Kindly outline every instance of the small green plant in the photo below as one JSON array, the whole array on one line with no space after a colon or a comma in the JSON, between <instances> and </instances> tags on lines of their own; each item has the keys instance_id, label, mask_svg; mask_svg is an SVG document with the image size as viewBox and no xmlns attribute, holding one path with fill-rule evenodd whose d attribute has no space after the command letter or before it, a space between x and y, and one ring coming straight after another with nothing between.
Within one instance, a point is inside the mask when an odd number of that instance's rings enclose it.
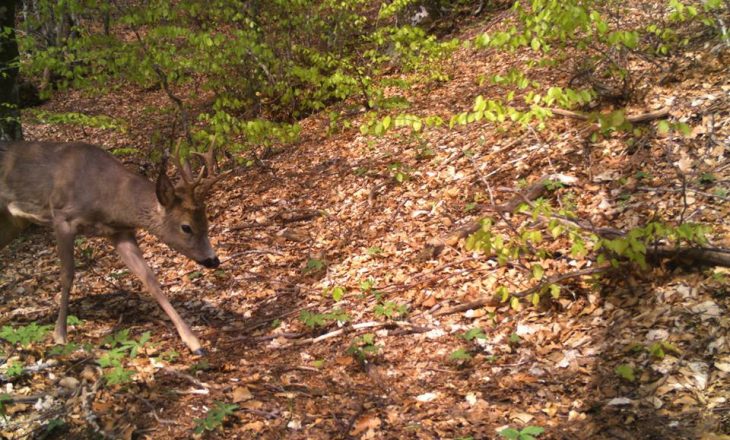
<instances>
[{"instance_id":1,"label":"small green plant","mask_svg":"<svg viewBox=\"0 0 730 440\"><path fill-rule=\"evenodd\" d=\"M451 361L463 364L471 360L473 356L469 347L462 347L452 352L449 357ZM478 340L484 340L488 338L482 329L478 327L475 327L470 329L461 335L461 338L468 342L473 343Z\"/></svg>"},{"instance_id":2,"label":"small green plant","mask_svg":"<svg viewBox=\"0 0 730 440\"><path fill-rule=\"evenodd\" d=\"M469 330L462 335L462 338L470 342L479 339L487 340L487 336L486 335L482 329L478 327L474 327Z\"/></svg>"},{"instance_id":3,"label":"small green plant","mask_svg":"<svg viewBox=\"0 0 730 440\"><path fill-rule=\"evenodd\" d=\"M544 432L544 428L536 426L528 426L519 431L513 428L506 428L500 431L499 430L499 435L510 440L533 440Z\"/></svg>"},{"instance_id":4,"label":"small green plant","mask_svg":"<svg viewBox=\"0 0 730 440\"><path fill-rule=\"evenodd\" d=\"M179 358L180 354L175 350L167 350L159 355L159 359L162 361L170 363L174 362L175 360Z\"/></svg>"},{"instance_id":5,"label":"small green plant","mask_svg":"<svg viewBox=\"0 0 730 440\"><path fill-rule=\"evenodd\" d=\"M126 132L126 124L121 120L101 115L95 116L91 116L80 113L72 112L65 112L57 113L40 110L36 110L32 112L34 117L40 122L48 124L63 124L74 125L82 127L93 127L103 129L109 129L118 131L122 133Z\"/></svg>"},{"instance_id":6,"label":"small green plant","mask_svg":"<svg viewBox=\"0 0 730 440\"><path fill-rule=\"evenodd\" d=\"M77 317L73 315L68 315L67 318L67 324L70 326L79 326L83 324L83 320L82 320Z\"/></svg>"},{"instance_id":7,"label":"small green plant","mask_svg":"<svg viewBox=\"0 0 730 440\"><path fill-rule=\"evenodd\" d=\"M431 159L435 157L436 157L436 153L433 149L425 145L418 148L416 154L416 159L419 160L424 160Z\"/></svg>"},{"instance_id":8,"label":"small green plant","mask_svg":"<svg viewBox=\"0 0 730 440\"><path fill-rule=\"evenodd\" d=\"M450 354L449 359L454 362L466 362L471 360L472 356L468 349L463 347L454 351Z\"/></svg>"},{"instance_id":9,"label":"small green plant","mask_svg":"<svg viewBox=\"0 0 730 440\"><path fill-rule=\"evenodd\" d=\"M109 346L109 350L99 357L97 361L101 367L107 369L103 375L108 385L122 385L131 382L135 371L123 368L123 363L125 359L132 359L136 357L140 349L149 342L150 336L150 332L144 332L137 341L129 337L129 329L125 329L105 338L102 344Z\"/></svg>"},{"instance_id":10,"label":"small green plant","mask_svg":"<svg viewBox=\"0 0 730 440\"><path fill-rule=\"evenodd\" d=\"M307 310L302 310L300 314L300 319L304 324L312 329L325 326L332 322L338 321L341 322L347 322L350 318L345 312L340 309L334 309L333 311L326 313L314 313Z\"/></svg>"},{"instance_id":11,"label":"small green plant","mask_svg":"<svg viewBox=\"0 0 730 440\"><path fill-rule=\"evenodd\" d=\"M344 296L346 292L345 288L341 286L333 286L329 291L330 294L332 298L335 302L340 301Z\"/></svg>"},{"instance_id":12,"label":"small green plant","mask_svg":"<svg viewBox=\"0 0 730 440\"><path fill-rule=\"evenodd\" d=\"M50 330L54 327L50 325L39 325L34 322L28 325L15 328L5 325L0 331L0 338L4 339L12 344L19 344L25 347L37 342L44 340Z\"/></svg>"},{"instance_id":13,"label":"small green plant","mask_svg":"<svg viewBox=\"0 0 730 440\"><path fill-rule=\"evenodd\" d=\"M373 278L369 278L366 280L364 280L359 283L359 287L363 295L372 294L378 302L382 300L383 293L375 288L375 281Z\"/></svg>"},{"instance_id":14,"label":"small green plant","mask_svg":"<svg viewBox=\"0 0 730 440\"><path fill-rule=\"evenodd\" d=\"M21 361L14 360L9 363L7 367L6 374L10 377L17 377L22 375L24 371L24 365Z\"/></svg>"},{"instance_id":15,"label":"small green plant","mask_svg":"<svg viewBox=\"0 0 730 440\"><path fill-rule=\"evenodd\" d=\"M621 378L630 382L634 382L636 380L635 371L634 367L628 364L622 364L615 368L615 373Z\"/></svg>"},{"instance_id":16,"label":"small green plant","mask_svg":"<svg viewBox=\"0 0 730 440\"><path fill-rule=\"evenodd\" d=\"M549 180L544 183L544 187L545 187L547 191L552 192L565 187L565 186L562 182L558 181Z\"/></svg>"},{"instance_id":17,"label":"small green plant","mask_svg":"<svg viewBox=\"0 0 730 440\"><path fill-rule=\"evenodd\" d=\"M203 359L189 367L188 371L193 375L200 371L206 371L210 369L211 368L209 363L207 359Z\"/></svg>"},{"instance_id":18,"label":"small green plant","mask_svg":"<svg viewBox=\"0 0 730 440\"><path fill-rule=\"evenodd\" d=\"M686 137L692 133L692 128L688 124L681 122L674 123L665 120L661 120L657 122L657 128L658 132L665 135L674 132L676 132Z\"/></svg>"},{"instance_id":19,"label":"small green plant","mask_svg":"<svg viewBox=\"0 0 730 440\"><path fill-rule=\"evenodd\" d=\"M377 355L379 348L375 343L375 334L371 333L367 333L355 338L354 338L346 353L352 356L361 363L369 357Z\"/></svg>"},{"instance_id":20,"label":"small green plant","mask_svg":"<svg viewBox=\"0 0 730 440\"><path fill-rule=\"evenodd\" d=\"M325 269L327 265L326 262L320 259L313 258L309 258L307 261L303 271L304 274L312 274L320 272Z\"/></svg>"},{"instance_id":21,"label":"small green plant","mask_svg":"<svg viewBox=\"0 0 730 440\"><path fill-rule=\"evenodd\" d=\"M407 313L407 306L403 304L398 304L394 302L390 301L386 301L381 304L377 304L374 308L374 313L376 316L388 318L389 319L400 318L404 317Z\"/></svg>"},{"instance_id":22,"label":"small green plant","mask_svg":"<svg viewBox=\"0 0 730 440\"><path fill-rule=\"evenodd\" d=\"M125 369L120 365L112 367L110 371L105 372L104 377L108 385L121 385L126 384L131 382L135 372L134 370Z\"/></svg>"},{"instance_id":23,"label":"small green plant","mask_svg":"<svg viewBox=\"0 0 730 440\"><path fill-rule=\"evenodd\" d=\"M369 292L374 288L375 284L375 280L373 278L369 278L366 280L364 280L359 283L359 287L361 291L365 293Z\"/></svg>"},{"instance_id":24,"label":"small green plant","mask_svg":"<svg viewBox=\"0 0 730 440\"><path fill-rule=\"evenodd\" d=\"M76 351L80 348L80 345L76 343L71 342L64 345L57 345L51 348L48 352L49 356L67 356L72 353Z\"/></svg>"},{"instance_id":25,"label":"small green plant","mask_svg":"<svg viewBox=\"0 0 730 440\"><path fill-rule=\"evenodd\" d=\"M370 246L367 250L367 254L370 256L377 256L383 254L384 250L382 248L375 246L371 247Z\"/></svg>"},{"instance_id":26,"label":"small green plant","mask_svg":"<svg viewBox=\"0 0 730 440\"><path fill-rule=\"evenodd\" d=\"M680 354L682 352L676 346L666 341L660 341L652 343L648 348L648 351L651 356L658 359L663 359L668 351L676 354Z\"/></svg>"},{"instance_id":27,"label":"small green plant","mask_svg":"<svg viewBox=\"0 0 730 440\"><path fill-rule=\"evenodd\" d=\"M196 426L194 432L197 434L201 434L206 431L213 431L222 428L227 417L235 413L235 412L239 407L235 404L229 404L217 401L211 409L209 410L204 418L194 419Z\"/></svg>"},{"instance_id":28,"label":"small green plant","mask_svg":"<svg viewBox=\"0 0 730 440\"><path fill-rule=\"evenodd\" d=\"M55 418L48 421L43 432L38 439L42 440L48 438L52 435L57 435L57 431L62 430L66 425L66 423L63 419Z\"/></svg>"},{"instance_id":29,"label":"small green plant","mask_svg":"<svg viewBox=\"0 0 730 440\"><path fill-rule=\"evenodd\" d=\"M389 165L388 168L391 172L394 179L397 183L401 184L410 178L410 174L409 169L407 166L400 162L394 162Z\"/></svg>"},{"instance_id":30,"label":"small green plant","mask_svg":"<svg viewBox=\"0 0 730 440\"><path fill-rule=\"evenodd\" d=\"M712 184L716 182L717 178L714 174L710 173L703 173L699 178L699 182L704 185L708 185Z\"/></svg>"},{"instance_id":31,"label":"small green plant","mask_svg":"<svg viewBox=\"0 0 730 440\"><path fill-rule=\"evenodd\" d=\"M137 356L138 352L144 345L148 343L151 337L150 332L145 332L140 336L139 341L129 337L129 329L124 329L113 335L108 336L103 342L104 345L109 345L112 349L117 348L130 351L129 355L131 359Z\"/></svg>"}]
</instances>

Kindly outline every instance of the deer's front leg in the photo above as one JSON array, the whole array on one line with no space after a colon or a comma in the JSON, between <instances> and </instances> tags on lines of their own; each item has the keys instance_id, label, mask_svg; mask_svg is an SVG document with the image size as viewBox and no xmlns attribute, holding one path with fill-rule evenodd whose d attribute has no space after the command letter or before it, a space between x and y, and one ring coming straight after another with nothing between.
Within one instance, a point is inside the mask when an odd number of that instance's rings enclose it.
<instances>
[{"instance_id":1,"label":"deer's front leg","mask_svg":"<svg viewBox=\"0 0 730 440\"><path fill-rule=\"evenodd\" d=\"M54 224L54 230L57 243L58 257L59 255L61 270L60 276L61 284L61 295L59 308L59 312L54 331L54 341L58 344L66 344L67 340L67 320L69 301L69 297L73 282L74 276L74 242L76 231L67 221L59 221Z\"/></svg>"},{"instance_id":2,"label":"deer's front leg","mask_svg":"<svg viewBox=\"0 0 730 440\"><path fill-rule=\"evenodd\" d=\"M135 275L140 278L146 288L173 322L182 340L194 354L203 354L204 352L199 341L187 325L173 307L163 293L161 287L154 274L144 260L133 233L120 233L113 237L114 244L122 260Z\"/></svg>"}]
</instances>

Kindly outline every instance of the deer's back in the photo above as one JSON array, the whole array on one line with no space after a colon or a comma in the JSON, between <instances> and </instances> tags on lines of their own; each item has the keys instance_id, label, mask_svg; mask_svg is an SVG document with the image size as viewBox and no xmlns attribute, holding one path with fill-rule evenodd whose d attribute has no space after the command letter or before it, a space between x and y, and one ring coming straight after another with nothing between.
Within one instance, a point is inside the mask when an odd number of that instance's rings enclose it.
<instances>
[{"instance_id":1,"label":"deer's back","mask_svg":"<svg viewBox=\"0 0 730 440\"><path fill-rule=\"evenodd\" d=\"M71 218L83 216L87 217L100 217L96 221L104 221L106 207L119 195L120 187L128 186L129 182L141 178L128 171L110 154L95 146L81 143L23 142L10 142L0 144L0 207L4 206L12 215L40 223L49 223L56 215Z\"/></svg>"}]
</instances>

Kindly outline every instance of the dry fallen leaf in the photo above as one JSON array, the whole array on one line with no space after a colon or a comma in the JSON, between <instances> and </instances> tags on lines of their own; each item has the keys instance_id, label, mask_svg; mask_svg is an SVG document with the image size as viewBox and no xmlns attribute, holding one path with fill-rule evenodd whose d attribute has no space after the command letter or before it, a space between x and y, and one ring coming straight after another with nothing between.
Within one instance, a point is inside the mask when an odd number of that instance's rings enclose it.
<instances>
[{"instance_id":1,"label":"dry fallen leaf","mask_svg":"<svg viewBox=\"0 0 730 440\"><path fill-rule=\"evenodd\" d=\"M359 435L367 430L372 430L379 427L382 423L380 418L372 414L365 414L357 420L353 426L353 428L350 432L350 435L355 436Z\"/></svg>"},{"instance_id":2,"label":"dry fallen leaf","mask_svg":"<svg viewBox=\"0 0 730 440\"><path fill-rule=\"evenodd\" d=\"M253 431L258 433L259 432L265 427L264 422L260 421L254 421L243 425L242 429L245 431Z\"/></svg>"},{"instance_id":3,"label":"dry fallen leaf","mask_svg":"<svg viewBox=\"0 0 730 440\"><path fill-rule=\"evenodd\" d=\"M237 387L233 390L232 395L232 401L235 403L243 402L252 398L253 396L249 389L244 386L240 386L242 387Z\"/></svg>"}]
</instances>

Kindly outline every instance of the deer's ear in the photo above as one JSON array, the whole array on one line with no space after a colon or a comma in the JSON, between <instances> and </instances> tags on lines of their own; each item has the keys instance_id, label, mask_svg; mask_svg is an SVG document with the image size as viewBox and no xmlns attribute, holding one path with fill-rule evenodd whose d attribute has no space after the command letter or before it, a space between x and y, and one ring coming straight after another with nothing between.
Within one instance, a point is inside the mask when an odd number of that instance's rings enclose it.
<instances>
[{"instance_id":1,"label":"deer's ear","mask_svg":"<svg viewBox=\"0 0 730 440\"><path fill-rule=\"evenodd\" d=\"M172 206L175 200L175 190L173 184L167 176L165 172L164 168L162 168L158 177L156 184L156 194L157 198L161 205L168 208Z\"/></svg>"}]
</instances>

